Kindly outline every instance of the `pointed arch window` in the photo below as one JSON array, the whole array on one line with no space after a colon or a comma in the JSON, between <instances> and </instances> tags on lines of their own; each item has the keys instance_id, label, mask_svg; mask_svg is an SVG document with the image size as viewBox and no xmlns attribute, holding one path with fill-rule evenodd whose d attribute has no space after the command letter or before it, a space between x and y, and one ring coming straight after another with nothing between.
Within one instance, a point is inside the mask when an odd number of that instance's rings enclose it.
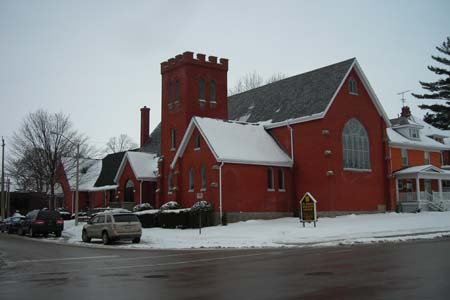
<instances>
[{"instance_id":1,"label":"pointed arch window","mask_svg":"<svg viewBox=\"0 0 450 300\"><path fill-rule=\"evenodd\" d=\"M354 78L350 78L349 81L349 93L352 95L358 95L358 88L356 80Z\"/></svg>"},{"instance_id":2,"label":"pointed arch window","mask_svg":"<svg viewBox=\"0 0 450 300\"><path fill-rule=\"evenodd\" d=\"M353 169L370 170L371 167L370 162L370 148L368 135L366 130L362 124L358 120L353 118L348 121L345 126L342 133L343 152L344 168L349 169Z\"/></svg>"},{"instance_id":3,"label":"pointed arch window","mask_svg":"<svg viewBox=\"0 0 450 300\"><path fill-rule=\"evenodd\" d=\"M207 167L203 166L201 168L201 191L205 191L206 189L206 168Z\"/></svg>"},{"instance_id":4,"label":"pointed arch window","mask_svg":"<svg viewBox=\"0 0 450 300\"><path fill-rule=\"evenodd\" d=\"M189 191L192 192L194 191L194 179L195 173L194 175L194 170L192 167L189 171Z\"/></svg>"},{"instance_id":5,"label":"pointed arch window","mask_svg":"<svg viewBox=\"0 0 450 300\"><path fill-rule=\"evenodd\" d=\"M199 98L200 100L204 100L206 99L205 94L205 81L204 79L200 79L199 84Z\"/></svg>"},{"instance_id":6,"label":"pointed arch window","mask_svg":"<svg viewBox=\"0 0 450 300\"><path fill-rule=\"evenodd\" d=\"M216 84L214 80L213 79L210 83L210 101L214 103L216 102Z\"/></svg>"},{"instance_id":7,"label":"pointed arch window","mask_svg":"<svg viewBox=\"0 0 450 300\"><path fill-rule=\"evenodd\" d=\"M179 80L176 80L175 83L175 101L178 102L180 101L180 84Z\"/></svg>"},{"instance_id":8,"label":"pointed arch window","mask_svg":"<svg viewBox=\"0 0 450 300\"><path fill-rule=\"evenodd\" d=\"M173 100L173 90L172 81L169 81L168 94L168 103L171 103Z\"/></svg>"}]
</instances>

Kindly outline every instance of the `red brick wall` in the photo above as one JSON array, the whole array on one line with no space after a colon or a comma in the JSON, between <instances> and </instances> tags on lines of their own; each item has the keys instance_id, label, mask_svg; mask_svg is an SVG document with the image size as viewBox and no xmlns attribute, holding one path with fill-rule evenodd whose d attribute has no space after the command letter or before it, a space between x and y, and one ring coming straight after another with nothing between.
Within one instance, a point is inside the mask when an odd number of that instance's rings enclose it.
<instances>
[{"instance_id":1,"label":"red brick wall","mask_svg":"<svg viewBox=\"0 0 450 300\"><path fill-rule=\"evenodd\" d=\"M161 64L162 84L162 95L161 120L162 124L161 133L161 154L165 157L162 164L161 181L158 187L160 191L160 196L159 205L169 200L167 193L167 177L169 173L169 166L176 152L171 150L171 128L176 129L176 146L178 147L186 129L192 117L197 116L226 119L228 115L227 108L227 82L228 60L222 59L218 62L216 57L209 57L207 61L204 55L198 55L196 60L191 52L186 52L182 55L177 55L177 57ZM175 100L175 84L178 79L180 86L180 99L179 103L172 102L171 107L168 102L169 88L169 82L172 82L173 99ZM199 79L205 79L205 89L206 101L203 105L199 101ZM214 79L216 86L216 105L210 102L210 81Z\"/></svg>"},{"instance_id":2,"label":"red brick wall","mask_svg":"<svg viewBox=\"0 0 450 300\"><path fill-rule=\"evenodd\" d=\"M415 166L425 165L425 154L423 150L411 149L407 149L408 157L408 167ZM401 169L406 168L402 165L401 148L391 148L392 168L394 172ZM431 164L437 167L441 167L441 157L440 152L430 152L430 160Z\"/></svg>"},{"instance_id":3,"label":"red brick wall","mask_svg":"<svg viewBox=\"0 0 450 300\"><path fill-rule=\"evenodd\" d=\"M134 202L139 205L140 201L140 195L141 185L139 180L137 180L129 162L127 161L123 171L119 179L118 186L118 191L120 191L118 200L123 203L125 196L125 185L130 178L133 182L135 192L134 193ZM152 182L142 181L142 203L148 202L153 206L155 206L155 196L154 192L156 188L156 182Z\"/></svg>"},{"instance_id":4,"label":"red brick wall","mask_svg":"<svg viewBox=\"0 0 450 300\"><path fill-rule=\"evenodd\" d=\"M362 83L353 69L337 95L325 118L318 120L292 125L294 132L294 151L295 165L294 169L295 195L295 204L305 192L309 192L318 200L318 211L372 211L377 210L377 206L387 204L389 196L389 189L386 177L386 165L385 161L386 149L383 143L386 133L385 122L377 111ZM342 130L346 123L352 118L356 119L363 124L368 133L370 145L371 172L348 171L343 169ZM272 132L284 147L288 149L289 137L286 127L273 129ZM348 93L348 80L351 76L357 80L359 94L355 96ZM332 154L328 156L324 155L324 150L331 150ZM327 171L333 171L335 176L327 176ZM330 134L324 135L321 130L328 130Z\"/></svg>"}]
</instances>

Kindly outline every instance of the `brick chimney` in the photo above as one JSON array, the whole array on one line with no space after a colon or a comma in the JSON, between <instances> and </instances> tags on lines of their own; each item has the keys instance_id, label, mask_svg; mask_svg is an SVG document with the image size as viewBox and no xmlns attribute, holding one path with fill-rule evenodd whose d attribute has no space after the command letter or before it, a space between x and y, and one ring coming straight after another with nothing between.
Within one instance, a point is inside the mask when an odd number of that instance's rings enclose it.
<instances>
[{"instance_id":1,"label":"brick chimney","mask_svg":"<svg viewBox=\"0 0 450 300\"><path fill-rule=\"evenodd\" d=\"M409 118L411 116L411 112L409 107L407 106L403 106L402 108L401 117Z\"/></svg>"},{"instance_id":2,"label":"brick chimney","mask_svg":"<svg viewBox=\"0 0 450 300\"><path fill-rule=\"evenodd\" d=\"M149 139L149 131L150 113L150 109L145 106L144 107L140 109L141 113L141 117L140 136L140 147L142 148L144 145Z\"/></svg>"}]
</instances>

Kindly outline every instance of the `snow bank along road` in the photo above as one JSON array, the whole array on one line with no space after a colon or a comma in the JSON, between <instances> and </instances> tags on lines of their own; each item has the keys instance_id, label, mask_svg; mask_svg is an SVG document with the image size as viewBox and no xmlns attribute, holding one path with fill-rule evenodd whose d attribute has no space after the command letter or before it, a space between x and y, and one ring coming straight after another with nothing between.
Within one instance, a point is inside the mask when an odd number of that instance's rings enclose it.
<instances>
[{"instance_id":1,"label":"snow bank along road","mask_svg":"<svg viewBox=\"0 0 450 300\"><path fill-rule=\"evenodd\" d=\"M450 235L450 212L423 212L418 214L404 213L391 213L341 216L334 218L320 218L315 229L311 223L303 228L297 218L284 218L272 220L255 220L230 224L226 226L219 226L203 228L200 235L198 229L169 229L155 228L143 229L141 244L118 243L112 247L116 248L178 249L203 248L268 248L314 246L328 246L344 244L367 243L386 241L401 241L413 239L426 239ZM88 244L81 242L82 224L75 228L73 221L67 221L62 239L48 239L52 241L98 247L103 247L99 241Z\"/></svg>"}]
</instances>

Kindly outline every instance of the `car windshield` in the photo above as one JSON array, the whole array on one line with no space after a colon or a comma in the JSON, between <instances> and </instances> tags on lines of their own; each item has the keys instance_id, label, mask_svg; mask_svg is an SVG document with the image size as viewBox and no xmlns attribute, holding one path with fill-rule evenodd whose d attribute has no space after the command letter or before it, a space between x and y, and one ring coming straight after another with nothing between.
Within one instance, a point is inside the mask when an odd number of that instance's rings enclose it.
<instances>
[{"instance_id":1,"label":"car windshield","mask_svg":"<svg viewBox=\"0 0 450 300\"><path fill-rule=\"evenodd\" d=\"M132 214L117 214L113 216L116 223L117 222L138 222L139 220L136 215Z\"/></svg>"}]
</instances>

